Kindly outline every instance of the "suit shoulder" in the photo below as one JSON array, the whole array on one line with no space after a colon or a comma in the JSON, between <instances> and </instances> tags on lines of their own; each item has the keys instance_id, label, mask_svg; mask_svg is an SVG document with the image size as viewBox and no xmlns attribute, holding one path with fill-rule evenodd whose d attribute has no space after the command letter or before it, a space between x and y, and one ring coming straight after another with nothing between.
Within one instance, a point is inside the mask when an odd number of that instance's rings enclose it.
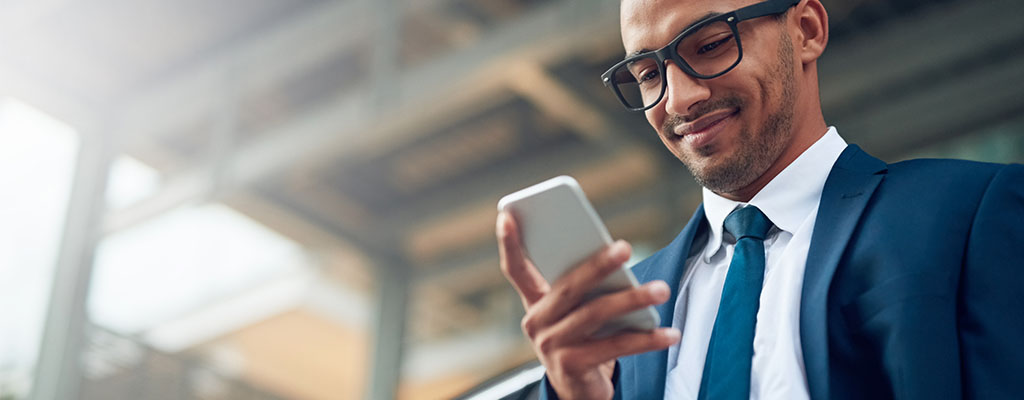
<instances>
[{"instance_id":1,"label":"suit shoulder","mask_svg":"<svg viewBox=\"0 0 1024 400\"><path fill-rule=\"evenodd\" d=\"M1000 174L1023 167L1015 164L1001 164L951 159L914 159L890 164L879 193L888 199L911 200L919 206L933 205L937 206L959 208L966 206L965 212L977 206L982 197Z\"/></svg>"},{"instance_id":2,"label":"suit shoulder","mask_svg":"<svg viewBox=\"0 0 1024 400\"><path fill-rule=\"evenodd\" d=\"M954 159L912 159L888 165L887 180L894 182L900 182L920 190L946 188L958 188L968 191L985 188L999 172L1008 165L1002 164Z\"/></svg>"},{"instance_id":3,"label":"suit shoulder","mask_svg":"<svg viewBox=\"0 0 1024 400\"><path fill-rule=\"evenodd\" d=\"M912 159L888 164L889 174L929 175L936 176L954 176L973 177L973 179L990 179L1001 169L1008 165L1002 164L955 159L929 159Z\"/></svg>"}]
</instances>

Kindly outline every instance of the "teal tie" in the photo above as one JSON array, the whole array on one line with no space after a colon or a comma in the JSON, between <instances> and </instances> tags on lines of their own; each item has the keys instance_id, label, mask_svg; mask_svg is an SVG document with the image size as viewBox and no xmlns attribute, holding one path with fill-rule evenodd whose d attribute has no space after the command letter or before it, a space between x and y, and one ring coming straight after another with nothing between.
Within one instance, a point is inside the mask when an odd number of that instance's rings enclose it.
<instances>
[{"instance_id":1,"label":"teal tie","mask_svg":"<svg viewBox=\"0 0 1024 400\"><path fill-rule=\"evenodd\" d=\"M749 399L755 325L765 268L765 256L764 239L773 223L755 206L748 206L731 212L724 222L725 229L737 239L734 252L724 285L718 311L711 336L699 391L698 399Z\"/></svg>"}]
</instances>

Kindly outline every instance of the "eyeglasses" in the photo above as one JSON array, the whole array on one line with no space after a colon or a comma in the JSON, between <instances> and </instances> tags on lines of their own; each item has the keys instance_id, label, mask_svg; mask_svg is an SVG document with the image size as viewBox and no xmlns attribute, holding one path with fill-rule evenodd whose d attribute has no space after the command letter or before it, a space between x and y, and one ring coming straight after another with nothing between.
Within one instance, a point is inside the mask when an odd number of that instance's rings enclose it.
<instances>
[{"instance_id":1,"label":"eyeglasses","mask_svg":"<svg viewBox=\"0 0 1024 400\"><path fill-rule=\"evenodd\" d=\"M761 17L781 14L797 4L801 0L769 0L735 10L731 12L707 18L687 28L665 47L631 56L613 66L601 76L603 83L613 91L625 107L632 111L644 111L659 103L663 97L667 86L665 61L672 59L680 69L689 75L701 79L711 79L722 75L733 69L742 60L742 48L737 26L738 22Z\"/></svg>"}]
</instances>

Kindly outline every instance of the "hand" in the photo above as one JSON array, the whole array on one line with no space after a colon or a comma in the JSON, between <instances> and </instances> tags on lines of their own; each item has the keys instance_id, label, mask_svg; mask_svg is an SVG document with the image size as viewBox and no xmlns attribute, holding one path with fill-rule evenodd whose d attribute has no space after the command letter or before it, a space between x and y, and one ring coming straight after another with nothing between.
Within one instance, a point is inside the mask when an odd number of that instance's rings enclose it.
<instances>
[{"instance_id":1,"label":"hand","mask_svg":"<svg viewBox=\"0 0 1024 400\"><path fill-rule=\"evenodd\" d=\"M549 381L561 399L610 399L615 391L611 379L617 357L667 348L679 340L680 331L670 328L661 328L648 332L627 332L599 339L591 337L605 322L635 310L666 302L669 296L669 287L664 281L654 281L637 288L627 289L602 296L580 305L585 294L629 259L630 247L625 241L619 241L598 252L550 285L523 253L516 223L510 214L502 213L498 216L496 233L498 238L501 269L520 295L526 314L522 321L522 329L532 344L536 354L546 368Z\"/></svg>"}]
</instances>

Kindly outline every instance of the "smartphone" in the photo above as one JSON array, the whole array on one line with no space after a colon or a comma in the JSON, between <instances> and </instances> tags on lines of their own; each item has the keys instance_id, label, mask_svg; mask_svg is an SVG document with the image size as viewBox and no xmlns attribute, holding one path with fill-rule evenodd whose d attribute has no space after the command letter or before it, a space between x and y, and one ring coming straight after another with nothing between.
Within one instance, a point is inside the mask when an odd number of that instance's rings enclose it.
<instances>
[{"instance_id":1,"label":"smartphone","mask_svg":"<svg viewBox=\"0 0 1024 400\"><path fill-rule=\"evenodd\" d=\"M574 178L563 175L545 181L505 196L498 203L498 211L510 211L517 221L524 251L545 279L551 283L612 242L611 236ZM653 330L659 326L661 320L652 305L624 315L608 322L595 333L594 337L605 337L623 330ZM584 296L584 302L608 293L639 286L637 280L629 268L625 264Z\"/></svg>"}]
</instances>

